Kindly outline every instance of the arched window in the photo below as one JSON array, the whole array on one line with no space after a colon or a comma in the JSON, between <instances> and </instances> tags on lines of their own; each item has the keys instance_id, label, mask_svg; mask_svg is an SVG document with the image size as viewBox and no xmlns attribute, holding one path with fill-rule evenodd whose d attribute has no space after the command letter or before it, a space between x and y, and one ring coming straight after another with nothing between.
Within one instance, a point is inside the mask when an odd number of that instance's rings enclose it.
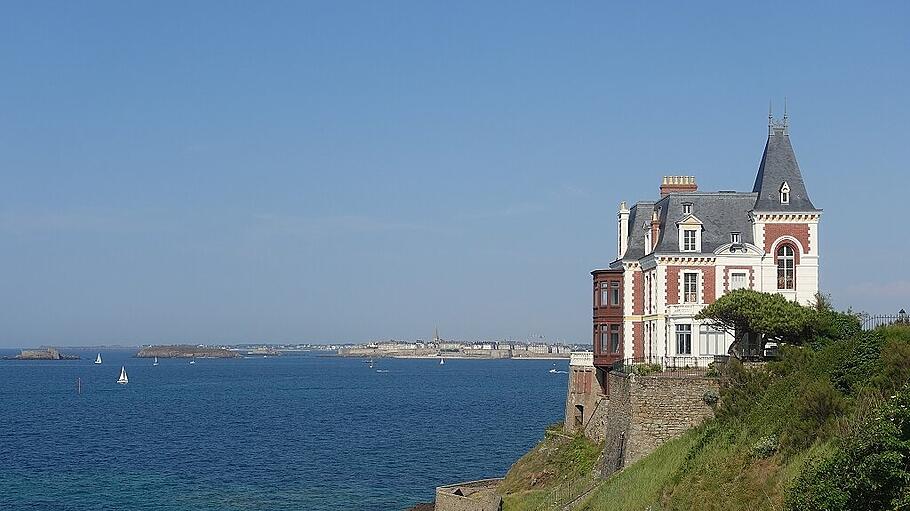
<instances>
[{"instance_id":1,"label":"arched window","mask_svg":"<svg viewBox=\"0 0 910 511\"><path fill-rule=\"evenodd\" d=\"M778 289L794 289L795 259L795 253L792 246L788 244L782 244L777 250L776 256L777 264Z\"/></svg>"},{"instance_id":2,"label":"arched window","mask_svg":"<svg viewBox=\"0 0 910 511\"><path fill-rule=\"evenodd\" d=\"M781 187L780 192L780 202L783 204L789 204L790 200L790 188L787 182L784 182Z\"/></svg>"}]
</instances>

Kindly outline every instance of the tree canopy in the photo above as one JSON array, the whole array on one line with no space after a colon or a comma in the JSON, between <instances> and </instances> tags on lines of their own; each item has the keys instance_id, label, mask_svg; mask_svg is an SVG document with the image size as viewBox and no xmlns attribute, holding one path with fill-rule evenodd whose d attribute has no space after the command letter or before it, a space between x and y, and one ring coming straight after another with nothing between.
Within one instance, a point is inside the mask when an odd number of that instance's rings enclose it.
<instances>
[{"instance_id":1,"label":"tree canopy","mask_svg":"<svg viewBox=\"0 0 910 511\"><path fill-rule=\"evenodd\" d=\"M743 338L749 339L750 344L754 340L756 348L763 348L766 343L771 341L792 344L801 344L813 338L814 327L817 323L817 312L813 309L802 306L778 294L763 293L747 289L739 289L727 293L705 308L697 315L695 319L706 319L716 328L732 333L736 339L733 349L734 354Z\"/></svg>"}]
</instances>

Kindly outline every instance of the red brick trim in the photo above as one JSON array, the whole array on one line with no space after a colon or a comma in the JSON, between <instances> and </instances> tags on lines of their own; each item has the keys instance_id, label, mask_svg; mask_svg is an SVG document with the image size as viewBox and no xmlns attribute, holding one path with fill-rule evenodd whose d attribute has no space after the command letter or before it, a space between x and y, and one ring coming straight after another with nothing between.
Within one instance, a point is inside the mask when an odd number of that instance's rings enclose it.
<instances>
[{"instance_id":1,"label":"red brick trim","mask_svg":"<svg viewBox=\"0 0 910 511\"><path fill-rule=\"evenodd\" d=\"M804 252L810 252L809 224L796 224L790 223L784 224L770 223L764 225L764 230L765 252L770 254L775 246L782 237L789 236L797 240L802 246Z\"/></svg>"}]
</instances>

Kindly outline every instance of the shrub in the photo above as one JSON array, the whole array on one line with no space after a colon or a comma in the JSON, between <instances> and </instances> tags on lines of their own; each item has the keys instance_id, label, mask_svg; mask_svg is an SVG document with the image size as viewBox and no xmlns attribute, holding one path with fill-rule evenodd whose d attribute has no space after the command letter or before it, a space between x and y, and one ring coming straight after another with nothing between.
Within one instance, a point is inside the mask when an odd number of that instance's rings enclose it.
<instances>
[{"instance_id":1,"label":"shrub","mask_svg":"<svg viewBox=\"0 0 910 511\"><path fill-rule=\"evenodd\" d=\"M894 396L852 436L844 440L836 451L826 458L809 465L798 477L791 490L787 503L790 510L868 511L886 509L906 509L910 501L910 434L910 386L906 386Z\"/></svg>"},{"instance_id":2,"label":"shrub","mask_svg":"<svg viewBox=\"0 0 910 511\"><path fill-rule=\"evenodd\" d=\"M773 435L768 435L760 439L753 444L751 451L753 457L758 458L767 458L773 455L777 451L778 445L778 439Z\"/></svg>"},{"instance_id":3,"label":"shrub","mask_svg":"<svg viewBox=\"0 0 910 511\"><path fill-rule=\"evenodd\" d=\"M716 413L717 417L722 420L740 419L753 409L764 393L770 382L769 373L763 368L746 368L738 360L732 359L724 367L721 374L723 383L720 394L719 404Z\"/></svg>"},{"instance_id":4,"label":"shrub","mask_svg":"<svg viewBox=\"0 0 910 511\"><path fill-rule=\"evenodd\" d=\"M717 404L719 398L719 394L713 390L706 390L703 395L703 399L704 403L712 407Z\"/></svg>"},{"instance_id":5,"label":"shrub","mask_svg":"<svg viewBox=\"0 0 910 511\"><path fill-rule=\"evenodd\" d=\"M846 404L843 396L828 380L817 380L808 384L801 392L795 402L796 418L784 432L781 442L786 451L791 452L809 447L817 440L827 438L830 434L835 418L846 410Z\"/></svg>"},{"instance_id":6,"label":"shrub","mask_svg":"<svg viewBox=\"0 0 910 511\"><path fill-rule=\"evenodd\" d=\"M644 363L633 365L631 369L631 373L640 376L646 376L656 372L660 372L662 368L660 364L651 364Z\"/></svg>"}]
</instances>

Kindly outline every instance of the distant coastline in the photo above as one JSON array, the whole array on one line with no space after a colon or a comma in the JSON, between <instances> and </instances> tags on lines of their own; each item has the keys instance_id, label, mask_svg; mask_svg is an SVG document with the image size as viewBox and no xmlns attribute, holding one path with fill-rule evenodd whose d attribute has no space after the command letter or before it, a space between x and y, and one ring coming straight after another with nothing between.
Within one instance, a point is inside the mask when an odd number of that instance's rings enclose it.
<instances>
[{"instance_id":1,"label":"distant coastline","mask_svg":"<svg viewBox=\"0 0 910 511\"><path fill-rule=\"evenodd\" d=\"M150 346L142 348L135 356L137 358L152 358L156 357L161 358L237 358L241 356L239 353L224 348L214 347L205 347L186 345L171 345L169 346Z\"/></svg>"},{"instance_id":2,"label":"distant coastline","mask_svg":"<svg viewBox=\"0 0 910 511\"><path fill-rule=\"evenodd\" d=\"M337 355L343 357L375 358L442 359L518 359L537 360L568 359L572 350L570 346L559 344L504 342L495 341L472 343L462 343L437 339L429 342L406 342L394 341L342 347L337 350Z\"/></svg>"}]
</instances>

